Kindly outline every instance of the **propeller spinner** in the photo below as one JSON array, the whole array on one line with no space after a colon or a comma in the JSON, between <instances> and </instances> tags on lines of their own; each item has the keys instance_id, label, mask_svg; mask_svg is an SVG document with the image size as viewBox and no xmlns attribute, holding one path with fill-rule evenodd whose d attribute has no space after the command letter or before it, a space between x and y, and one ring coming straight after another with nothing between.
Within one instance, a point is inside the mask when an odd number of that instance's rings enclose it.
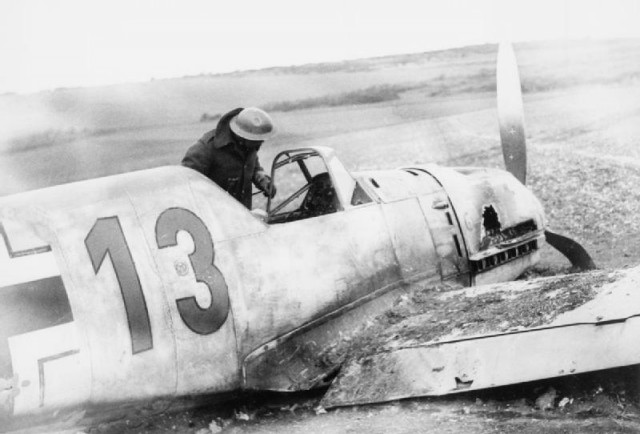
<instances>
[{"instance_id":1,"label":"propeller spinner","mask_svg":"<svg viewBox=\"0 0 640 434\"><path fill-rule=\"evenodd\" d=\"M520 79L515 55L511 44L502 43L499 48L497 64L497 101L501 143L505 165L506 169L516 177L521 183L525 184L527 167L526 146L524 123L524 113ZM584 247L574 240L554 232L547 228L545 232L546 241L568 259L574 267L584 270L595 269L596 265Z\"/></svg>"}]
</instances>

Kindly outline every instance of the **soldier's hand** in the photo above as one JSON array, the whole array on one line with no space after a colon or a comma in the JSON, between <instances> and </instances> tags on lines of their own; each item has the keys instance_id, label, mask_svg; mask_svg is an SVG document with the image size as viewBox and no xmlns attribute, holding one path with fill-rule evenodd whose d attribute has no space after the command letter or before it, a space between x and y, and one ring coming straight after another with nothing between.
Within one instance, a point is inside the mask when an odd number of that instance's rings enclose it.
<instances>
[{"instance_id":1,"label":"soldier's hand","mask_svg":"<svg viewBox=\"0 0 640 434\"><path fill-rule=\"evenodd\" d=\"M275 197L276 193L276 189L275 185L271 179L270 177L266 176L261 180L260 187L261 189L264 193L264 195L271 198Z\"/></svg>"},{"instance_id":2,"label":"soldier's hand","mask_svg":"<svg viewBox=\"0 0 640 434\"><path fill-rule=\"evenodd\" d=\"M265 196L267 196L271 198L274 198L276 194L276 187L275 185L271 180L268 184L267 190L265 192Z\"/></svg>"}]
</instances>

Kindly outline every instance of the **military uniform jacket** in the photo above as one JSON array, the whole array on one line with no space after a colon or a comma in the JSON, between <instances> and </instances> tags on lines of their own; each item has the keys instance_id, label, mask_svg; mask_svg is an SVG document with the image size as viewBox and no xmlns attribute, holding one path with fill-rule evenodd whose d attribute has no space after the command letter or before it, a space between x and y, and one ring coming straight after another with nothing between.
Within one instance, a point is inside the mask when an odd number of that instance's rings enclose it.
<instances>
[{"instance_id":1,"label":"military uniform jacket","mask_svg":"<svg viewBox=\"0 0 640 434\"><path fill-rule=\"evenodd\" d=\"M182 161L182 165L197 170L212 180L248 208L251 209L252 203L252 182L258 186L261 179L267 175L260 165L256 150L249 150L235 142L229 126L230 120L243 109L238 108L224 115L218 123L217 128L204 134L197 142L188 149Z\"/></svg>"}]
</instances>

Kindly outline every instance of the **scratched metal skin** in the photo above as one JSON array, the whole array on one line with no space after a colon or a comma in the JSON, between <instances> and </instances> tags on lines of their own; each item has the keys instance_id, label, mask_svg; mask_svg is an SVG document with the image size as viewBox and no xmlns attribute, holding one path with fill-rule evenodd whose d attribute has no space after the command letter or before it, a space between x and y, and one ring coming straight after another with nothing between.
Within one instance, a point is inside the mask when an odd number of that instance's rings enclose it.
<instances>
[{"instance_id":1,"label":"scratched metal skin","mask_svg":"<svg viewBox=\"0 0 640 434\"><path fill-rule=\"evenodd\" d=\"M464 257L459 257L451 240L452 233L457 233L472 251L479 251L482 204L492 203L500 212L500 216L506 227L533 217L540 228L534 235L541 240L544 215L540 204L527 189L505 172L480 169L466 169L464 174L449 170L441 170L436 166L425 166L411 174L405 170L360 172L354 174L359 183L386 203L382 206L387 226L392 227L395 253L403 267L402 280L395 275L393 268L379 268L376 284L370 286L370 292L377 287L393 289L393 282L406 284L393 295L405 293L410 283L417 281L424 284L437 278L468 284L469 271ZM339 367L345 354L334 353L327 359L328 348L335 348L343 338L356 333L355 325L363 323L386 309L377 302L355 307L351 315L359 319L350 323L344 318L328 315L325 322L317 321L310 327L302 328L253 352L247 359L243 370L248 387L256 389L285 390L299 390L320 384ZM536 261L538 257L537 252L510 264L471 278L487 282L513 279ZM464 236L459 225L450 225L440 210L434 209L434 204L443 201L450 203L440 181L431 173L437 173L454 193L460 198L455 207L449 207L451 218L456 219L456 213L468 221L477 222L464 228ZM417 247L423 245L424 241L416 240L416 235L425 233L429 230L433 249L420 251ZM428 225L421 219L415 219L420 209ZM424 264L434 264L438 269L429 271ZM406 236L400 239L404 229ZM504 198L493 190L498 190ZM355 286L351 291L359 291Z\"/></svg>"},{"instance_id":2,"label":"scratched metal skin","mask_svg":"<svg viewBox=\"0 0 640 434\"><path fill-rule=\"evenodd\" d=\"M321 385L340 363L341 356L326 362L326 346L391 306L393 299L421 282L449 281L466 285L478 279L469 268L467 258L479 243L475 206L490 200L506 226L520 218L533 219L542 227L542 210L532 205L521 209L515 193L502 198L517 182L512 176L494 181L476 174L433 167L417 169L349 174L331 150L319 149L326 161L339 196L346 201L357 182L374 200L358 206L343 201L341 212L288 223L267 225L203 176L183 167L159 168L49 188L0 199L0 220L18 222L49 246L67 294L73 320L55 333L64 333L73 348L48 348L44 343L53 331L48 329L9 338L14 376L0 380L3 418L38 415L52 416L57 410L243 389L298 390ZM530 254L500 266L503 271L484 279L511 280L533 262ZM224 286L228 292L228 309L208 309ZM43 354L31 354L26 348L41 346ZM189 215L189 223L171 216ZM478 192L484 198L469 202Z\"/></svg>"}]
</instances>

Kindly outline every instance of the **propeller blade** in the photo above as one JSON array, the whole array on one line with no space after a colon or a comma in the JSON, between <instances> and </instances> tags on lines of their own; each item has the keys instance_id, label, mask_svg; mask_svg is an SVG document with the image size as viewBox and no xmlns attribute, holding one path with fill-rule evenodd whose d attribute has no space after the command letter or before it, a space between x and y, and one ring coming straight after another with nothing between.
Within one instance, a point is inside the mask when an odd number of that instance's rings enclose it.
<instances>
[{"instance_id":1,"label":"propeller blade","mask_svg":"<svg viewBox=\"0 0 640 434\"><path fill-rule=\"evenodd\" d=\"M499 48L497 64L497 102L502 150L506 169L518 179L524 185L526 181L527 160L526 155L526 144L524 124L524 113L520 79L515 55L511 44L502 43Z\"/></svg>"},{"instance_id":2,"label":"propeller blade","mask_svg":"<svg viewBox=\"0 0 640 434\"><path fill-rule=\"evenodd\" d=\"M596 265L584 247L577 242L569 238L547 229L545 232L546 241L553 247L565 256L571 263L575 267L581 270L591 270L596 268Z\"/></svg>"},{"instance_id":3,"label":"propeller blade","mask_svg":"<svg viewBox=\"0 0 640 434\"><path fill-rule=\"evenodd\" d=\"M526 174L527 166L523 103L520 79L515 55L511 44L502 43L499 48L497 64L497 100L501 142L504 160L506 169L524 185L526 182ZM549 230L545 230L546 239L549 244L569 259L572 265L581 270L595 269L596 265L585 249L578 242Z\"/></svg>"}]
</instances>

